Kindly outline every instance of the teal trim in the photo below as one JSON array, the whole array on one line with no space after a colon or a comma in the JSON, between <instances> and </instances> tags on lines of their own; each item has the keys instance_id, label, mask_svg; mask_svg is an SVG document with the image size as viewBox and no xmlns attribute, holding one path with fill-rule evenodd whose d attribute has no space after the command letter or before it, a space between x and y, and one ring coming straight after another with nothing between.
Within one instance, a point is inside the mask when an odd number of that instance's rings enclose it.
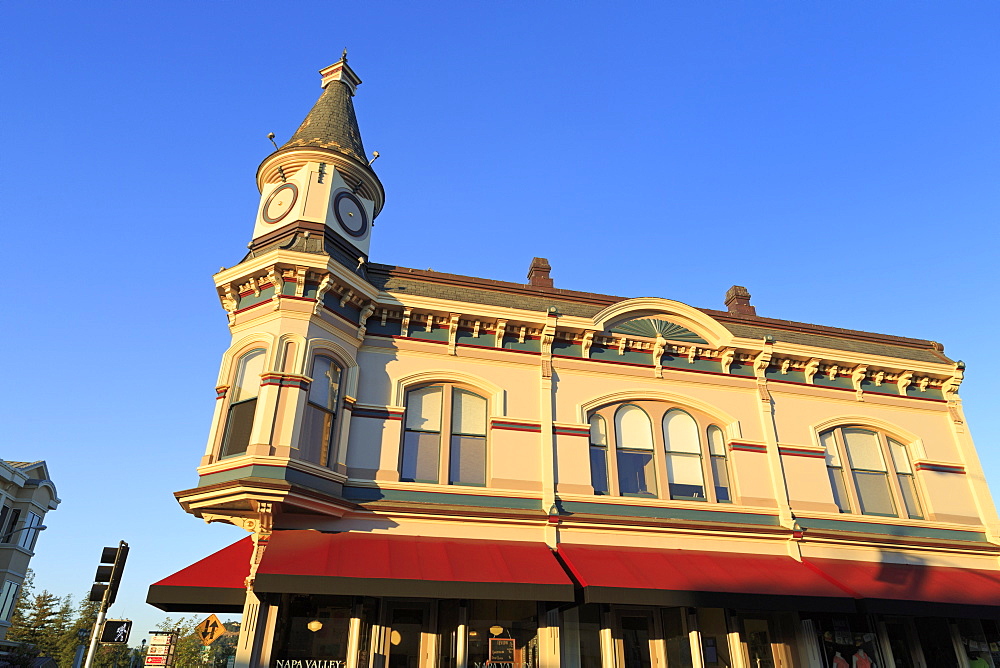
<instances>
[{"instance_id":1,"label":"teal trim","mask_svg":"<svg viewBox=\"0 0 1000 668\"><path fill-rule=\"evenodd\" d=\"M205 475L199 478L198 488L215 484L250 478L270 480L283 480L296 485L309 488L333 496L342 497L341 484L309 473L282 466L248 465L232 469Z\"/></svg>"},{"instance_id":2,"label":"teal trim","mask_svg":"<svg viewBox=\"0 0 1000 668\"><path fill-rule=\"evenodd\" d=\"M755 377L755 374L752 365L748 364L741 364L734 361L730 366L729 373L733 375L748 377Z\"/></svg>"},{"instance_id":3,"label":"teal trim","mask_svg":"<svg viewBox=\"0 0 1000 668\"><path fill-rule=\"evenodd\" d=\"M552 353L556 355L562 355L572 357L582 357L582 348L580 344L570 341L556 339L552 345Z\"/></svg>"},{"instance_id":4,"label":"teal trim","mask_svg":"<svg viewBox=\"0 0 1000 668\"><path fill-rule=\"evenodd\" d=\"M495 334L486 332L482 329L478 337L473 336L473 332L460 329L457 333L456 340L458 344L469 345L484 347L494 347L495 343Z\"/></svg>"},{"instance_id":5,"label":"teal trim","mask_svg":"<svg viewBox=\"0 0 1000 668\"><path fill-rule=\"evenodd\" d=\"M503 348L511 350L514 350L530 352L541 352L541 344L540 340L526 338L523 343L519 343L516 337L505 337Z\"/></svg>"},{"instance_id":6,"label":"teal trim","mask_svg":"<svg viewBox=\"0 0 1000 668\"><path fill-rule=\"evenodd\" d=\"M282 283L282 290L281 295L294 296L297 288L297 283L292 281L286 281Z\"/></svg>"},{"instance_id":7,"label":"teal trim","mask_svg":"<svg viewBox=\"0 0 1000 668\"><path fill-rule=\"evenodd\" d=\"M825 374L817 373L813 379L813 384L817 386L830 387L845 389L854 389L852 379L842 376L837 376L834 380L830 380Z\"/></svg>"},{"instance_id":8,"label":"teal trim","mask_svg":"<svg viewBox=\"0 0 1000 668\"><path fill-rule=\"evenodd\" d=\"M906 395L910 397L928 399L943 400L943 395L940 389L930 388L923 392L921 392L914 382L906 387Z\"/></svg>"},{"instance_id":9,"label":"teal trim","mask_svg":"<svg viewBox=\"0 0 1000 668\"><path fill-rule=\"evenodd\" d=\"M325 307L344 317L352 323L357 324L360 318L360 309L350 302L344 306L340 306L340 295L328 293L324 296L323 303Z\"/></svg>"},{"instance_id":10,"label":"teal trim","mask_svg":"<svg viewBox=\"0 0 1000 668\"><path fill-rule=\"evenodd\" d=\"M304 288L303 293L303 297L315 299L318 289L318 284L306 282Z\"/></svg>"},{"instance_id":11,"label":"teal trim","mask_svg":"<svg viewBox=\"0 0 1000 668\"><path fill-rule=\"evenodd\" d=\"M385 326L381 324L381 319L370 318L367 323L366 332L370 334L389 336L398 336L401 332L401 321L386 320Z\"/></svg>"},{"instance_id":12,"label":"teal trim","mask_svg":"<svg viewBox=\"0 0 1000 668\"><path fill-rule=\"evenodd\" d=\"M984 532L895 525L888 525L871 522L850 522L839 520L829 520L810 518L798 518L799 525L806 529L811 528L838 531L848 531L907 537L969 541L974 542L986 542L986 537Z\"/></svg>"},{"instance_id":13,"label":"teal trim","mask_svg":"<svg viewBox=\"0 0 1000 668\"><path fill-rule=\"evenodd\" d=\"M673 519L772 526L779 526L778 516L758 514L737 513L729 511L655 507L581 502L569 502L563 501L560 505L563 511L570 514L579 513L662 519Z\"/></svg>"},{"instance_id":14,"label":"teal trim","mask_svg":"<svg viewBox=\"0 0 1000 668\"><path fill-rule=\"evenodd\" d=\"M592 346L590 353L590 359L612 362L621 362L648 366L652 366L652 355L628 350L623 354L619 356L617 348L611 348L600 346Z\"/></svg>"},{"instance_id":15,"label":"teal trim","mask_svg":"<svg viewBox=\"0 0 1000 668\"><path fill-rule=\"evenodd\" d=\"M411 338L423 340L446 342L449 340L450 329L446 327L434 327L428 332L422 323L418 323L414 329L411 322L411 330L409 336Z\"/></svg>"},{"instance_id":16,"label":"teal trim","mask_svg":"<svg viewBox=\"0 0 1000 668\"><path fill-rule=\"evenodd\" d=\"M685 357L675 358L664 355L661 359L661 365L665 368L670 368L680 370L686 370L703 371L721 373L722 367L720 361L704 359L697 359L692 363Z\"/></svg>"},{"instance_id":17,"label":"teal trim","mask_svg":"<svg viewBox=\"0 0 1000 668\"><path fill-rule=\"evenodd\" d=\"M261 290L259 295L250 294L239 299L238 310L257 305L270 300L273 296L274 292L274 287L268 287Z\"/></svg>"},{"instance_id":18,"label":"teal trim","mask_svg":"<svg viewBox=\"0 0 1000 668\"><path fill-rule=\"evenodd\" d=\"M766 378L775 380L805 384L806 380L804 372L800 370L788 370L786 374L781 374L780 369L776 367L769 367L765 373Z\"/></svg>"},{"instance_id":19,"label":"teal trim","mask_svg":"<svg viewBox=\"0 0 1000 668\"><path fill-rule=\"evenodd\" d=\"M348 486L344 488L345 498L361 503L377 501L394 501L491 508L501 508L531 510L542 510L542 503L540 499L484 496L465 494L444 493L390 489Z\"/></svg>"}]
</instances>

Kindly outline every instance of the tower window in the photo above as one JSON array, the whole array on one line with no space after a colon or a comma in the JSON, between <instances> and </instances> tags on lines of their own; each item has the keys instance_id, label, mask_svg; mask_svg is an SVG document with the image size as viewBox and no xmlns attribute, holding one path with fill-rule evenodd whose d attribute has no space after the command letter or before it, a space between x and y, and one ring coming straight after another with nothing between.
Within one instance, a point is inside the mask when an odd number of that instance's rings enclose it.
<instances>
[{"instance_id":1,"label":"tower window","mask_svg":"<svg viewBox=\"0 0 1000 668\"><path fill-rule=\"evenodd\" d=\"M329 466L331 461L336 439L336 421L342 372L342 368L332 359L326 356L318 356L314 359L311 375L312 380L309 388L301 434L299 440L300 458L324 466Z\"/></svg>"},{"instance_id":2,"label":"tower window","mask_svg":"<svg viewBox=\"0 0 1000 668\"><path fill-rule=\"evenodd\" d=\"M249 445L261 380L261 376L264 370L265 351L261 349L254 349L242 356L239 360L233 384L229 391L229 406L223 440L219 457L228 457L245 453Z\"/></svg>"}]
</instances>

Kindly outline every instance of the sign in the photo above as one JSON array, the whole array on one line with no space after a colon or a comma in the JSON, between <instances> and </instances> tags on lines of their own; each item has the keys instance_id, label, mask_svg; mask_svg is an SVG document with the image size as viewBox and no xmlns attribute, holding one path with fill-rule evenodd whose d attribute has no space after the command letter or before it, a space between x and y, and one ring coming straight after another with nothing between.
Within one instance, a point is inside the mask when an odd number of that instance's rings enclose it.
<instances>
[{"instance_id":1,"label":"sign","mask_svg":"<svg viewBox=\"0 0 1000 668\"><path fill-rule=\"evenodd\" d=\"M489 643L489 663L513 663L515 659L515 642L513 639L501 638L490 638Z\"/></svg>"},{"instance_id":2,"label":"sign","mask_svg":"<svg viewBox=\"0 0 1000 668\"><path fill-rule=\"evenodd\" d=\"M144 662L144 665L149 666L167 666L168 659L164 656L155 656L147 655Z\"/></svg>"},{"instance_id":3,"label":"sign","mask_svg":"<svg viewBox=\"0 0 1000 668\"><path fill-rule=\"evenodd\" d=\"M129 638L132 622L131 620L105 620L99 640L100 643L127 643Z\"/></svg>"},{"instance_id":4,"label":"sign","mask_svg":"<svg viewBox=\"0 0 1000 668\"><path fill-rule=\"evenodd\" d=\"M151 636L144 663L145 666L158 666L162 668L168 668L172 665L174 657L173 654L177 639L177 632L150 632Z\"/></svg>"},{"instance_id":5,"label":"sign","mask_svg":"<svg viewBox=\"0 0 1000 668\"><path fill-rule=\"evenodd\" d=\"M216 615L212 614L198 625L195 630L202 644L206 647L210 645L217 639L226 633L226 629Z\"/></svg>"},{"instance_id":6,"label":"sign","mask_svg":"<svg viewBox=\"0 0 1000 668\"><path fill-rule=\"evenodd\" d=\"M169 645L150 645L147 649L147 653L150 655L160 655L164 656L168 655L173 651L173 647Z\"/></svg>"}]
</instances>

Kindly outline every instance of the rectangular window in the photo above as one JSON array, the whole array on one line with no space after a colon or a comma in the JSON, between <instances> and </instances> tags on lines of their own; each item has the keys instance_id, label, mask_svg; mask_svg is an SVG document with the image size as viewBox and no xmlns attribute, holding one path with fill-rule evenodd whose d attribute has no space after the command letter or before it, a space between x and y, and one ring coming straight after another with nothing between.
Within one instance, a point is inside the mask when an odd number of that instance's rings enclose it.
<instances>
[{"instance_id":1,"label":"rectangular window","mask_svg":"<svg viewBox=\"0 0 1000 668\"><path fill-rule=\"evenodd\" d=\"M878 435L870 431L853 428L844 428L842 432L845 440L845 444L863 514L887 516L897 516L890 489L886 465Z\"/></svg>"},{"instance_id":2,"label":"rectangular window","mask_svg":"<svg viewBox=\"0 0 1000 668\"><path fill-rule=\"evenodd\" d=\"M607 448L595 446L591 445L590 449L591 483L595 494L600 495L604 495L609 494L609 482L607 460Z\"/></svg>"},{"instance_id":3,"label":"rectangular window","mask_svg":"<svg viewBox=\"0 0 1000 668\"><path fill-rule=\"evenodd\" d=\"M652 453L640 451L628 451L619 449L617 458L619 481L619 491L621 495L656 496L656 489L654 467L654 457Z\"/></svg>"},{"instance_id":4,"label":"rectangular window","mask_svg":"<svg viewBox=\"0 0 1000 668\"><path fill-rule=\"evenodd\" d=\"M730 487L725 439L722 430L718 427L713 425L708 428L707 434L708 438L711 471L714 482L716 501L727 503L731 502Z\"/></svg>"},{"instance_id":5,"label":"rectangular window","mask_svg":"<svg viewBox=\"0 0 1000 668\"><path fill-rule=\"evenodd\" d=\"M400 479L404 481L434 483L439 482L440 449L441 441L442 388L434 386L408 392L405 419L405 430L401 460Z\"/></svg>"},{"instance_id":6,"label":"rectangular window","mask_svg":"<svg viewBox=\"0 0 1000 668\"><path fill-rule=\"evenodd\" d=\"M0 620L9 621L15 604L20 586L20 584L6 579L0 592Z\"/></svg>"},{"instance_id":7,"label":"rectangular window","mask_svg":"<svg viewBox=\"0 0 1000 668\"><path fill-rule=\"evenodd\" d=\"M12 532L16 529L21 513L21 509L11 509L7 516L6 523L2 529L2 540L6 543L12 542L14 535Z\"/></svg>"},{"instance_id":8,"label":"rectangular window","mask_svg":"<svg viewBox=\"0 0 1000 668\"><path fill-rule=\"evenodd\" d=\"M33 551L39 530L34 527L41 526L42 520L41 516L33 512L29 512L23 528L18 538L18 546L28 550Z\"/></svg>"},{"instance_id":9,"label":"rectangular window","mask_svg":"<svg viewBox=\"0 0 1000 668\"><path fill-rule=\"evenodd\" d=\"M473 393L455 388L452 393L451 447L449 454L449 484L486 486L486 426L487 404L486 399Z\"/></svg>"},{"instance_id":10,"label":"rectangular window","mask_svg":"<svg viewBox=\"0 0 1000 668\"><path fill-rule=\"evenodd\" d=\"M888 438L890 451L898 481L901 489L904 505L910 518L923 519L922 511L917 493L913 469L910 463L906 447L901 443Z\"/></svg>"},{"instance_id":11,"label":"rectangular window","mask_svg":"<svg viewBox=\"0 0 1000 668\"><path fill-rule=\"evenodd\" d=\"M820 440L826 451L826 461L828 469L828 473L835 503L841 513L848 513L852 512L850 503L846 488L843 469L834 432L830 431L820 435Z\"/></svg>"},{"instance_id":12,"label":"rectangular window","mask_svg":"<svg viewBox=\"0 0 1000 668\"><path fill-rule=\"evenodd\" d=\"M702 462L700 454L689 455L672 452L668 452L666 456L666 462L671 499L706 501L703 479Z\"/></svg>"}]
</instances>

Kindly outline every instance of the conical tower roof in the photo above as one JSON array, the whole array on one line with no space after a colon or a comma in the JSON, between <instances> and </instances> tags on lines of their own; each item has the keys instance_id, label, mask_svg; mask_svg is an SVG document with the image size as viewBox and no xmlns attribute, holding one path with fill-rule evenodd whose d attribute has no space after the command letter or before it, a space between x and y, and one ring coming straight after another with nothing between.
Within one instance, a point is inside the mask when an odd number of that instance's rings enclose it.
<instances>
[{"instance_id":1,"label":"conical tower roof","mask_svg":"<svg viewBox=\"0 0 1000 668\"><path fill-rule=\"evenodd\" d=\"M346 51L339 61L321 71L323 92L296 132L280 149L310 147L334 150L367 164L352 99L357 86L362 82L348 65Z\"/></svg>"}]
</instances>

